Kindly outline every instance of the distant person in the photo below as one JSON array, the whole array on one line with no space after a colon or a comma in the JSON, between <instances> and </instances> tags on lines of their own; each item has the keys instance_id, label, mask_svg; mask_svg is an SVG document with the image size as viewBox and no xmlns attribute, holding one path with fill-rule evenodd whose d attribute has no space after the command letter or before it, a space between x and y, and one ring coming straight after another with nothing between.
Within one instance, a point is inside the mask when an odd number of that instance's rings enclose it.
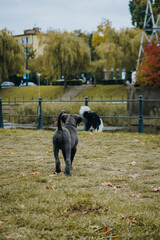
<instances>
[{"instance_id":1,"label":"distant person","mask_svg":"<svg viewBox=\"0 0 160 240\"><path fill-rule=\"evenodd\" d=\"M133 71L131 75L131 84L135 84L136 82L136 71Z\"/></svg>"}]
</instances>

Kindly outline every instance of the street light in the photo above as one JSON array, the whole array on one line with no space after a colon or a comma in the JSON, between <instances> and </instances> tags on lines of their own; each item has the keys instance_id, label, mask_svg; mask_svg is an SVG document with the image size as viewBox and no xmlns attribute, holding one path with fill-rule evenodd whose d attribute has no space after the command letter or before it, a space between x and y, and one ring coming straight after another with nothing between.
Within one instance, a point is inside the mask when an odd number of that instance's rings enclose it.
<instances>
[{"instance_id":1,"label":"street light","mask_svg":"<svg viewBox=\"0 0 160 240\"><path fill-rule=\"evenodd\" d=\"M38 114L38 129L41 130L43 129L43 125L42 114L42 98L40 96L40 76L41 74L37 72L37 80L39 88L39 99Z\"/></svg>"},{"instance_id":2,"label":"street light","mask_svg":"<svg viewBox=\"0 0 160 240\"><path fill-rule=\"evenodd\" d=\"M40 97L40 76L41 74L37 72L37 77L39 89L39 99Z\"/></svg>"}]
</instances>

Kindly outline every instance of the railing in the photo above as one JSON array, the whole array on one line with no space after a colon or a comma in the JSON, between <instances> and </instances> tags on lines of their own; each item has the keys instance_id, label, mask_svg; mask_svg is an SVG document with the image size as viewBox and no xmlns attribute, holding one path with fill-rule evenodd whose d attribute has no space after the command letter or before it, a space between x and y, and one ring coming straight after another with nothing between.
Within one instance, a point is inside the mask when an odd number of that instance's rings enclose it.
<instances>
[{"instance_id":1,"label":"railing","mask_svg":"<svg viewBox=\"0 0 160 240\"><path fill-rule=\"evenodd\" d=\"M143 96L141 95L140 94L139 99L131 99L123 100L125 99L119 100L89 100L86 96L84 100L48 100L46 101L41 98L38 99L40 100L20 101L10 101L9 100L9 104L22 103L29 103L31 102L38 103L38 108L37 115L23 115L7 114L3 114L2 111L2 100L0 97L0 128L4 128L3 119L3 115L5 116L24 117L37 117L38 119L38 128L39 130L43 130L43 117L59 117L56 115L42 115L42 103L52 102L53 103L58 102L62 102L66 103L69 102L69 103L73 102L82 103L86 105L84 106L88 106L89 103L98 102L106 102L110 103L110 102L114 103L131 102L137 102L139 106L139 111L137 116L99 116L102 118L113 118L132 119L138 119L138 133L144 134L144 127L143 120L146 119L160 119L160 117L149 117L143 116L143 102L149 101L150 102L160 102L160 99L154 100L153 99L147 100L143 99ZM3 101L3 103L7 103L8 101Z\"/></svg>"}]
</instances>

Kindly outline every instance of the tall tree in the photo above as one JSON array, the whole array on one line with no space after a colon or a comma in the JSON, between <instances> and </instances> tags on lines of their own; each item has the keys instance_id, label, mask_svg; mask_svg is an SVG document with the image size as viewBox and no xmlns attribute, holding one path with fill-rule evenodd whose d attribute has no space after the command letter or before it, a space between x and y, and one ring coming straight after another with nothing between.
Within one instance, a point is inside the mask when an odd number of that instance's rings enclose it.
<instances>
[{"instance_id":1,"label":"tall tree","mask_svg":"<svg viewBox=\"0 0 160 240\"><path fill-rule=\"evenodd\" d=\"M146 43L146 45L144 48L144 54L138 69L136 77L137 78L137 82L140 86L145 87L160 87L160 47L155 41L150 44Z\"/></svg>"},{"instance_id":2,"label":"tall tree","mask_svg":"<svg viewBox=\"0 0 160 240\"><path fill-rule=\"evenodd\" d=\"M59 78L64 74L65 80L74 75L75 74L79 74L83 71L86 71L90 63L90 50L88 45L83 39L83 38L78 37L77 34L73 33L63 32L64 33L53 31L49 31L44 37L45 42L46 42L44 50L44 63L50 78L55 80Z\"/></svg>"},{"instance_id":3,"label":"tall tree","mask_svg":"<svg viewBox=\"0 0 160 240\"><path fill-rule=\"evenodd\" d=\"M108 20L104 20L102 24L98 26L97 31L94 33L93 38L93 46L95 49L94 53L95 51L96 60L94 64L94 67L98 66L97 67L98 71L106 69L108 73L108 78L109 76L109 72L113 67L114 71L115 76L116 75L116 71L118 68L120 72L124 67L126 70L128 79L130 76L130 71L134 69L136 66L138 55L139 47L142 31L138 29L134 28L121 29L120 31L116 31L112 28L111 24Z\"/></svg>"},{"instance_id":4,"label":"tall tree","mask_svg":"<svg viewBox=\"0 0 160 240\"><path fill-rule=\"evenodd\" d=\"M143 28L144 19L145 17L145 13L147 2L147 0L130 0L129 3L129 8L131 15L132 22L133 26L137 27L141 29ZM160 0L155 0L155 4L153 4L153 0L151 0L153 10L155 18L156 21L158 13L159 12L160 4ZM150 22L148 27L151 27L151 23Z\"/></svg>"},{"instance_id":5,"label":"tall tree","mask_svg":"<svg viewBox=\"0 0 160 240\"><path fill-rule=\"evenodd\" d=\"M6 80L10 77L15 75L19 73L23 73L24 72L25 62L25 57L23 48L18 45L18 44L12 36L11 32L10 32L6 30L1 30L0 33L0 81L5 80Z\"/></svg>"}]
</instances>

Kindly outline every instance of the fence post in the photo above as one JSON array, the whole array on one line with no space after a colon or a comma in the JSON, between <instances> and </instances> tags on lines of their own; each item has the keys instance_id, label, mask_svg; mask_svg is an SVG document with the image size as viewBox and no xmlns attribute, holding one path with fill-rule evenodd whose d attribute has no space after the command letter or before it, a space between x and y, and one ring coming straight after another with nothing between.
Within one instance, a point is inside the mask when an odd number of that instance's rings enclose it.
<instances>
[{"instance_id":1,"label":"fence post","mask_svg":"<svg viewBox=\"0 0 160 240\"><path fill-rule=\"evenodd\" d=\"M139 97L139 119L138 132L142 134L144 133L143 118L143 97L141 94Z\"/></svg>"},{"instance_id":2,"label":"fence post","mask_svg":"<svg viewBox=\"0 0 160 240\"><path fill-rule=\"evenodd\" d=\"M85 106L88 106L88 97L86 95L85 100Z\"/></svg>"},{"instance_id":3,"label":"fence post","mask_svg":"<svg viewBox=\"0 0 160 240\"><path fill-rule=\"evenodd\" d=\"M0 128L1 128L5 127L3 125L3 120L2 107L2 99L0 97Z\"/></svg>"},{"instance_id":4,"label":"fence post","mask_svg":"<svg viewBox=\"0 0 160 240\"><path fill-rule=\"evenodd\" d=\"M39 100L38 113L38 128L39 130L43 130L43 126L42 115L42 99L40 96Z\"/></svg>"}]
</instances>

